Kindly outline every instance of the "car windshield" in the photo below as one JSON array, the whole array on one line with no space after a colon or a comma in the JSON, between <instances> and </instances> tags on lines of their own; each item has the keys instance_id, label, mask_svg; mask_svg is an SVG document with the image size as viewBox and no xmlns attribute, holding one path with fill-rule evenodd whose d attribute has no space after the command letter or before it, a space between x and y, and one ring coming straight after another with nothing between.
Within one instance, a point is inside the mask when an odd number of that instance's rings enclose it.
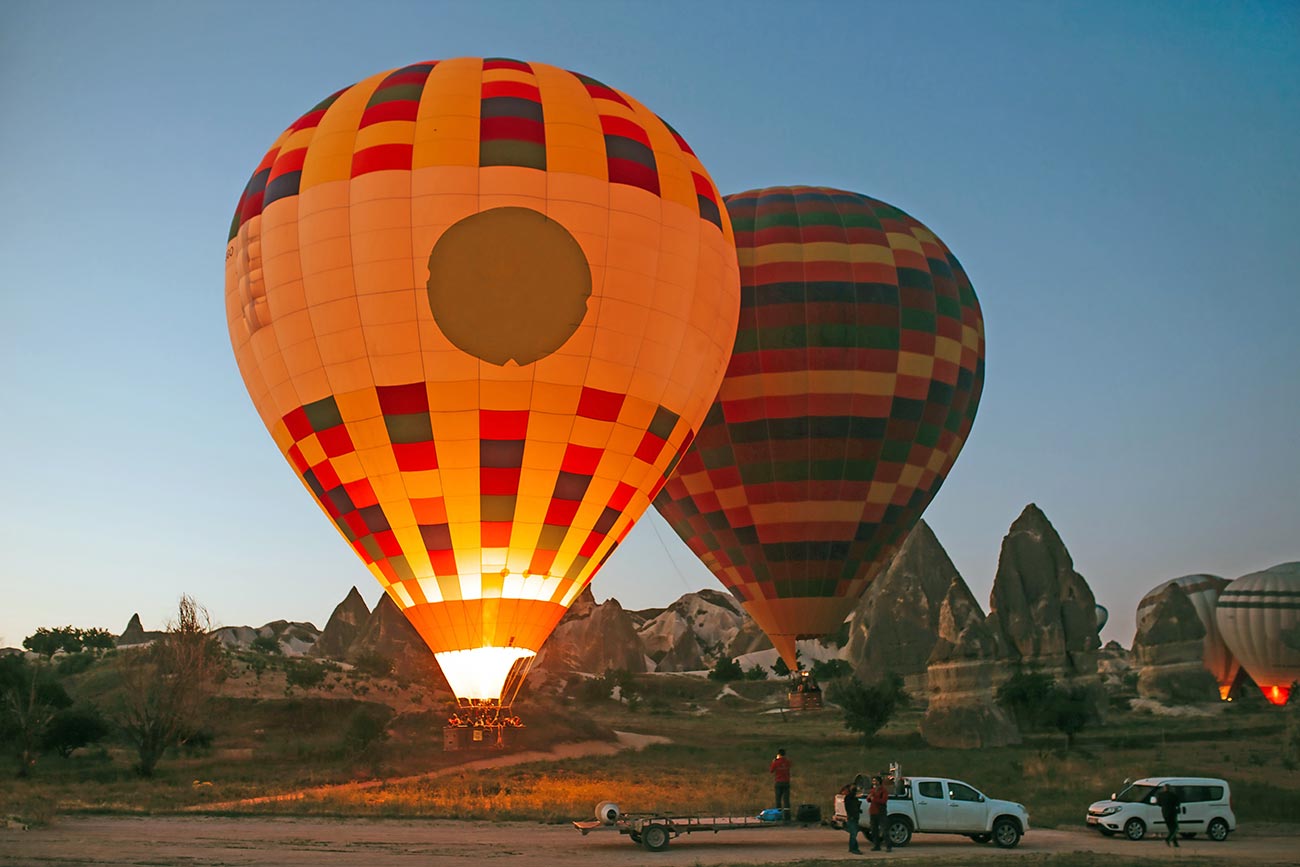
<instances>
[{"instance_id":1,"label":"car windshield","mask_svg":"<svg viewBox=\"0 0 1300 867\"><path fill-rule=\"evenodd\" d=\"M1137 785L1135 784L1123 790L1116 796L1115 800L1120 802L1131 803L1143 802L1149 799L1155 791L1155 787L1150 785Z\"/></svg>"}]
</instances>

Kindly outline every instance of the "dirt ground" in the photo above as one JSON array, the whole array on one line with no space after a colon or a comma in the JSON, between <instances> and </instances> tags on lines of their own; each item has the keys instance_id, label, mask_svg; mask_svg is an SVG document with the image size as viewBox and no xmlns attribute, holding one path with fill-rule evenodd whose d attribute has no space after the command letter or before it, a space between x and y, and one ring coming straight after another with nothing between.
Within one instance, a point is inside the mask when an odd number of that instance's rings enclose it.
<instances>
[{"instance_id":1,"label":"dirt ground","mask_svg":"<svg viewBox=\"0 0 1300 867\"><path fill-rule=\"evenodd\" d=\"M847 860L845 835L825 827L778 827L678 837L663 853L648 853L618 833L603 830L584 837L571 826L528 823L294 818L182 817L63 817L50 827L26 831L0 828L0 865L7 867L48 867L52 865L113 865L117 867L399 867L422 865L478 867L620 867L782 863L804 859ZM1173 851L1154 839L1136 843L1104 837L1082 830L1032 830L1017 849L1008 851L975 844L962 837L917 835L912 844L889 855L867 852L870 861L884 858L918 864L974 859L1007 864L1033 853L1082 851L1114 856L1116 864L1174 861L1244 864L1293 864L1300 839L1293 834L1241 831L1222 844L1196 839Z\"/></svg>"}]
</instances>

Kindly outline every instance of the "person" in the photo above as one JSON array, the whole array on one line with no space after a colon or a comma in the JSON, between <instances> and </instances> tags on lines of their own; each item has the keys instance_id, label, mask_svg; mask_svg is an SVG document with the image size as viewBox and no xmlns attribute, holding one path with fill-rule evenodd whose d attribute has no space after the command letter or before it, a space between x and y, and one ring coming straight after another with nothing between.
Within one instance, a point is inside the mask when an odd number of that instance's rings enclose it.
<instances>
[{"instance_id":1,"label":"person","mask_svg":"<svg viewBox=\"0 0 1300 867\"><path fill-rule=\"evenodd\" d=\"M775 780L775 808L782 810L782 818L787 821L791 819L790 806L791 761L786 756L786 751L782 748L777 750L776 757L772 760L769 770Z\"/></svg>"},{"instance_id":2,"label":"person","mask_svg":"<svg viewBox=\"0 0 1300 867\"><path fill-rule=\"evenodd\" d=\"M885 844L885 851L892 852L892 843L888 837L887 805L889 794L880 776L872 776L871 787L867 795L871 834L874 843L872 851L880 851L882 840Z\"/></svg>"},{"instance_id":3,"label":"person","mask_svg":"<svg viewBox=\"0 0 1300 867\"><path fill-rule=\"evenodd\" d=\"M1156 799L1161 811L1167 830L1164 844L1179 847L1178 830L1179 813L1182 801L1177 791L1166 782L1161 788Z\"/></svg>"},{"instance_id":4,"label":"person","mask_svg":"<svg viewBox=\"0 0 1300 867\"><path fill-rule=\"evenodd\" d=\"M844 807L846 815L845 827L849 834L849 852L855 854L862 854L857 839L860 828L861 805L859 789L852 782L844 786L840 792L844 799Z\"/></svg>"}]
</instances>

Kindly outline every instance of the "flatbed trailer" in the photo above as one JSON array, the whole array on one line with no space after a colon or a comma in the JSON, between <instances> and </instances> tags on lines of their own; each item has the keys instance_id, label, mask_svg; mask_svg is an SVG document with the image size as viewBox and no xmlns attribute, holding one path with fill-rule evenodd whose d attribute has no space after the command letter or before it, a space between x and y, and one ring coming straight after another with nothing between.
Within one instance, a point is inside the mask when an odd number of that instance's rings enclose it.
<instances>
[{"instance_id":1,"label":"flatbed trailer","mask_svg":"<svg viewBox=\"0 0 1300 867\"><path fill-rule=\"evenodd\" d=\"M630 814L620 814L611 821L590 820L573 822L574 827L585 836L594 831L616 831L629 837L633 843L655 852L666 850L671 839L680 835L698 832L713 832L800 827L816 823L778 820L772 821L754 817L721 817L675 816L663 814L634 815Z\"/></svg>"}]
</instances>

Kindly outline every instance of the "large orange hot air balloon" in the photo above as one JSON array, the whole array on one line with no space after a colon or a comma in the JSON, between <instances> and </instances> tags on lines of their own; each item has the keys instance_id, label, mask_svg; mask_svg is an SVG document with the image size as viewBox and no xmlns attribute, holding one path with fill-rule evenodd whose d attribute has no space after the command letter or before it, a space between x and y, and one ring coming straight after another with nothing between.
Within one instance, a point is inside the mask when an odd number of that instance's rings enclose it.
<instances>
[{"instance_id":1,"label":"large orange hot air balloon","mask_svg":"<svg viewBox=\"0 0 1300 867\"><path fill-rule=\"evenodd\" d=\"M796 639L834 632L907 535L937 491L968 436L983 385L984 333L981 311L969 280L954 256L926 227L896 208L861 195L826 188L778 187L736 194L725 199L735 228L741 273L741 318L734 353L719 393L695 442L654 504L690 547L743 604L793 669Z\"/></svg>"},{"instance_id":2,"label":"large orange hot air balloon","mask_svg":"<svg viewBox=\"0 0 1300 867\"><path fill-rule=\"evenodd\" d=\"M564 612L658 492L707 410L732 348L738 309L738 272L729 221L707 172L679 134L634 99L582 74L518 60L465 58L416 64L375 75L324 100L283 132L258 165L239 202L226 251L226 307L234 353L254 403L274 440L326 514L427 642L459 698L497 701L511 668L534 655Z\"/></svg>"}]
</instances>

